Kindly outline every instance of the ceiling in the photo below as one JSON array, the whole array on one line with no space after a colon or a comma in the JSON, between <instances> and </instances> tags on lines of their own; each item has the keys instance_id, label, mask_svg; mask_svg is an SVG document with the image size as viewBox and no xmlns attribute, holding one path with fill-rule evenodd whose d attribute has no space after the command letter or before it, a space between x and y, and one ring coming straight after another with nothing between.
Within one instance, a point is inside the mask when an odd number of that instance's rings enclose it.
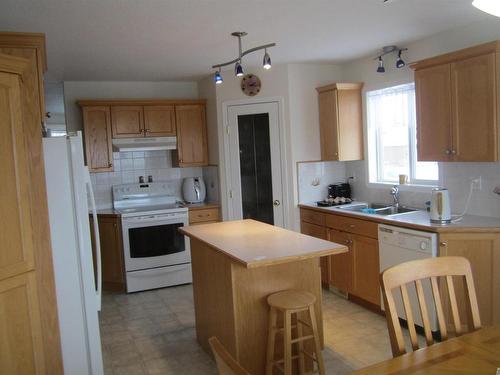
<instances>
[{"instance_id":1,"label":"ceiling","mask_svg":"<svg viewBox=\"0 0 500 375\"><path fill-rule=\"evenodd\" d=\"M471 6L471 0L393 0L385 4L379 0L136 0L3 0L0 4L0 30L46 32L49 71L45 80L53 82L65 80L110 80L135 81L192 80L211 73L211 65L231 60L237 56L237 40L229 34L235 30L247 31L249 35L243 39L243 49L274 41L278 45L269 51L274 63L307 62L342 62L371 54L384 45L405 43L489 17ZM250 55L243 63L254 65L262 63L261 52Z\"/></svg>"}]
</instances>

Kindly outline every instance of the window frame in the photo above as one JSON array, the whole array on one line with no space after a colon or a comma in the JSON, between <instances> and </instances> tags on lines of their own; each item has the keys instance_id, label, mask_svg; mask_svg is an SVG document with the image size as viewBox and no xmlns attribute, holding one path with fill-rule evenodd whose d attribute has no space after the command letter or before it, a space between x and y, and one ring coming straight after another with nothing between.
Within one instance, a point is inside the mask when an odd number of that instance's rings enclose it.
<instances>
[{"instance_id":1,"label":"window frame","mask_svg":"<svg viewBox=\"0 0 500 375\"><path fill-rule=\"evenodd\" d=\"M370 94L379 91L401 88L405 85L412 89L415 94L415 82L408 82L373 90L367 91L365 95L366 100L367 122L367 146L368 166L367 171L368 183L374 185L399 185L399 181L387 181L382 178L382 157L380 157L380 135L378 129L370 125ZM416 174L418 153L417 148L416 115L416 102L413 110L408 110L409 118L408 136L409 158L409 166L408 183L404 185L416 187L421 187L425 189L438 186L440 178L440 167L438 162L438 174L436 180L417 179Z\"/></svg>"}]
</instances>

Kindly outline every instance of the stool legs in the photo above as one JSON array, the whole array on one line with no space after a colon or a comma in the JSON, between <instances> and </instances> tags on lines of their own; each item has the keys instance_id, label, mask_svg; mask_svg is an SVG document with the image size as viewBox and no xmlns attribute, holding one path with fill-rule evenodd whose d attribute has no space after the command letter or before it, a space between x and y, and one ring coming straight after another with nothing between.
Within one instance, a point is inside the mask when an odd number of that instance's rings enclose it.
<instances>
[{"instance_id":1,"label":"stool legs","mask_svg":"<svg viewBox=\"0 0 500 375\"><path fill-rule=\"evenodd\" d=\"M291 311L285 311L284 314L284 374L292 374L292 342Z\"/></svg>"},{"instance_id":2,"label":"stool legs","mask_svg":"<svg viewBox=\"0 0 500 375\"><path fill-rule=\"evenodd\" d=\"M325 373L324 365L322 355L320 342L318 332L316 318L315 314L314 307L312 304L310 307L309 305L309 314L311 322L311 326L313 331L315 351L316 355L316 359L318 364L319 373L320 375L324 375Z\"/></svg>"},{"instance_id":3,"label":"stool legs","mask_svg":"<svg viewBox=\"0 0 500 375\"><path fill-rule=\"evenodd\" d=\"M272 375L273 371L274 353L275 346L275 342L277 323L277 310L271 306L269 321L268 338L267 354L266 371L266 375Z\"/></svg>"},{"instance_id":4,"label":"stool legs","mask_svg":"<svg viewBox=\"0 0 500 375\"><path fill-rule=\"evenodd\" d=\"M270 310L268 338L266 368L266 375L272 375L275 363L283 364L282 370L285 375L291 375L293 367L293 359L299 358L299 370L300 374L306 374L305 358L304 353L317 363L319 375L324 375L325 372L315 313L313 304L301 312L307 313L311 322L310 327L312 331L312 336L305 337L304 334L302 324L310 325L300 319L298 315L301 311L283 310L283 342L284 356L283 360L275 360L274 355L276 340L276 334L281 331L277 326L277 316L278 310L272 306ZM304 340L310 340L312 337L314 350L312 354L305 352L304 345ZM297 338L292 340L292 314L296 314L297 319L296 323L297 331ZM298 343L298 355L292 356L292 343Z\"/></svg>"}]
</instances>

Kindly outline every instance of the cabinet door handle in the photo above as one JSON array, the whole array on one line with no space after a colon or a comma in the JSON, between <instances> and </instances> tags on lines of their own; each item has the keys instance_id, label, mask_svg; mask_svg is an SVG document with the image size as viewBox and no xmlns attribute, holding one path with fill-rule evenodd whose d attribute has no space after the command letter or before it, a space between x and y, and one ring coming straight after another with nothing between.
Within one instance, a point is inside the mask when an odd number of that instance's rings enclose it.
<instances>
[{"instance_id":1,"label":"cabinet door handle","mask_svg":"<svg viewBox=\"0 0 500 375\"><path fill-rule=\"evenodd\" d=\"M445 247L448 245L447 242L443 241L444 242L440 242L440 246Z\"/></svg>"},{"instance_id":2,"label":"cabinet door handle","mask_svg":"<svg viewBox=\"0 0 500 375\"><path fill-rule=\"evenodd\" d=\"M454 155L457 153L456 150L451 150L451 154Z\"/></svg>"},{"instance_id":3,"label":"cabinet door handle","mask_svg":"<svg viewBox=\"0 0 500 375\"><path fill-rule=\"evenodd\" d=\"M348 227L350 228L354 228L355 226L355 224L349 224Z\"/></svg>"},{"instance_id":4,"label":"cabinet door handle","mask_svg":"<svg viewBox=\"0 0 500 375\"><path fill-rule=\"evenodd\" d=\"M112 163L108 163L108 167L111 168L113 166Z\"/></svg>"},{"instance_id":5,"label":"cabinet door handle","mask_svg":"<svg viewBox=\"0 0 500 375\"><path fill-rule=\"evenodd\" d=\"M448 150L445 150L445 154L450 155L451 154L451 150L450 149L446 149Z\"/></svg>"},{"instance_id":6,"label":"cabinet door handle","mask_svg":"<svg viewBox=\"0 0 500 375\"><path fill-rule=\"evenodd\" d=\"M150 129L145 129L145 132L150 132Z\"/></svg>"}]
</instances>

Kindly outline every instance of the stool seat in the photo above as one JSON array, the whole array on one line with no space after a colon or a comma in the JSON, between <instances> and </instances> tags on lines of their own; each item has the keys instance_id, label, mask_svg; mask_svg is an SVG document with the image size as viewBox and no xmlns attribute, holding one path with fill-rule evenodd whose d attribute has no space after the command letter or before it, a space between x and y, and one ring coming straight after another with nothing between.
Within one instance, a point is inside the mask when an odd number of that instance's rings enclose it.
<instances>
[{"instance_id":1,"label":"stool seat","mask_svg":"<svg viewBox=\"0 0 500 375\"><path fill-rule=\"evenodd\" d=\"M316 302L316 297L311 293L303 291L287 290L286 291L278 292L271 295L266 299L269 305L280 310L298 310L307 309Z\"/></svg>"}]
</instances>

